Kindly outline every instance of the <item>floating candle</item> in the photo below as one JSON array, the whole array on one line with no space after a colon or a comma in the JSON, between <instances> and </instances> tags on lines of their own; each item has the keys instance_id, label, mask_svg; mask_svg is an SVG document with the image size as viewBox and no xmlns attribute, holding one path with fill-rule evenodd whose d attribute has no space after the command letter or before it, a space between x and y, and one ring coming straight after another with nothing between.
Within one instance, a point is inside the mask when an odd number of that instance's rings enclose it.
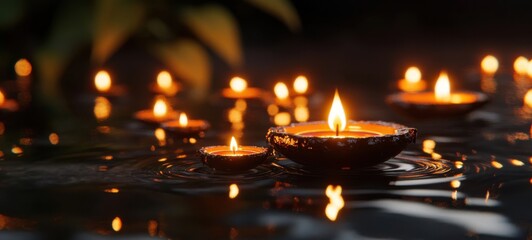
<instances>
[{"instance_id":1,"label":"floating candle","mask_svg":"<svg viewBox=\"0 0 532 240\"><path fill-rule=\"evenodd\" d=\"M182 112L179 116L179 120L173 120L165 122L161 124L162 128L175 136L180 137L204 137L205 131L209 129L211 125L207 121L203 120L196 120L188 119L186 113Z\"/></svg>"},{"instance_id":2,"label":"floating candle","mask_svg":"<svg viewBox=\"0 0 532 240\"><path fill-rule=\"evenodd\" d=\"M177 112L173 111L166 101L166 99L162 96L158 96L152 109L148 109L139 111L135 113L135 118L138 120L149 124L158 125L164 122L170 121L178 118Z\"/></svg>"},{"instance_id":3,"label":"floating candle","mask_svg":"<svg viewBox=\"0 0 532 240\"><path fill-rule=\"evenodd\" d=\"M407 69L405 73L404 79L399 80L398 85L399 89L406 92L417 92L422 91L426 89L426 83L420 78L422 77L421 72L418 67L412 66Z\"/></svg>"},{"instance_id":4,"label":"floating candle","mask_svg":"<svg viewBox=\"0 0 532 240\"><path fill-rule=\"evenodd\" d=\"M483 73L487 75L494 75L498 69L499 65L498 59L491 55L486 55L481 62L481 68Z\"/></svg>"},{"instance_id":5,"label":"floating candle","mask_svg":"<svg viewBox=\"0 0 532 240\"><path fill-rule=\"evenodd\" d=\"M222 96L226 98L235 99L244 99L259 98L262 96L262 92L260 89L256 88L252 88L248 87L248 84L246 80L240 77L233 77L230 81L229 86L231 87L222 90Z\"/></svg>"},{"instance_id":6,"label":"floating candle","mask_svg":"<svg viewBox=\"0 0 532 240\"><path fill-rule=\"evenodd\" d=\"M109 96L119 96L123 95L125 91L123 87L114 85L113 86L111 77L108 72L104 70L100 70L95 76L94 79L94 84L97 91L100 95Z\"/></svg>"},{"instance_id":7,"label":"floating candle","mask_svg":"<svg viewBox=\"0 0 532 240\"><path fill-rule=\"evenodd\" d=\"M162 94L166 96L174 96L180 89L180 85L176 82L173 81L171 74L167 71L162 71L157 75L156 84L152 86L152 91L158 94Z\"/></svg>"},{"instance_id":8,"label":"floating candle","mask_svg":"<svg viewBox=\"0 0 532 240\"><path fill-rule=\"evenodd\" d=\"M522 56L518 56L514 62L513 67L516 74L522 76L527 74L528 63L528 59Z\"/></svg>"},{"instance_id":9,"label":"floating candle","mask_svg":"<svg viewBox=\"0 0 532 240\"><path fill-rule=\"evenodd\" d=\"M319 168L348 169L363 167L377 164L385 161L401 152L407 145L415 140L417 130L397 124L384 122L348 121L338 93L336 91L327 122L323 121L293 124L285 127L274 127L269 129L266 137L269 144L278 152L290 159L301 164Z\"/></svg>"},{"instance_id":10,"label":"floating candle","mask_svg":"<svg viewBox=\"0 0 532 240\"><path fill-rule=\"evenodd\" d=\"M293 88L296 94L302 95L306 93L307 93L308 87L308 80L305 76L301 75L297 77L296 78L293 83Z\"/></svg>"},{"instance_id":11,"label":"floating candle","mask_svg":"<svg viewBox=\"0 0 532 240\"><path fill-rule=\"evenodd\" d=\"M239 146L233 136L229 146L214 146L204 147L199 150L203 163L212 168L219 171L230 172L236 172L248 170L253 168L264 162L271 154L271 150L263 147L251 146Z\"/></svg>"}]
</instances>

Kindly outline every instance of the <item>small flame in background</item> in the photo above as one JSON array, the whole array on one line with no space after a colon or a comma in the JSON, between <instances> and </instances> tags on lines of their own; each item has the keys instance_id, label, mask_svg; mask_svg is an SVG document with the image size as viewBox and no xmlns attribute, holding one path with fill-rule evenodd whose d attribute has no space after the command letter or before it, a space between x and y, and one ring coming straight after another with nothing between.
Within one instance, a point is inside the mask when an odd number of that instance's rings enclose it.
<instances>
[{"instance_id":1,"label":"small flame in background","mask_svg":"<svg viewBox=\"0 0 532 240\"><path fill-rule=\"evenodd\" d=\"M106 98L100 96L95 99L95 103L93 111L95 118L99 121L103 121L109 118L112 108L111 102Z\"/></svg>"},{"instance_id":2,"label":"small flame in background","mask_svg":"<svg viewBox=\"0 0 532 240\"><path fill-rule=\"evenodd\" d=\"M0 105L2 105L5 101L5 96L1 90L0 92Z\"/></svg>"},{"instance_id":3,"label":"small flame in background","mask_svg":"<svg viewBox=\"0 0 532 240\"><path fill-rule=\"evenodd\" d=\"M289 112L280 112L276 114L275 113L274 119L274 123L278 126L286 126L290 124L291 122L291 116Z\"/></svg>"},{"instance_id":4,"label":"small flame in background","mask_svg":"<svg viewBox=\"0 0 532 240\"><path fill-rule=\"evenodd\" d=\"M231 184L229 187L229 198L232 199L236 198L238 196L239 192L239 188L237 184Z\"/></svg>"},{"instance_id":5,"label":"small flame in background","mask_svg":"<svg viewBox=\"0 0 532 240\"><path fill-rule=\"evenodd\" d=\"M300 75L294 80L293 87L295 92L299 94L304 94L307 92L308 88L308 81L306 77L302 75Z\"/></svg>"},{"instance_id":6,"label":"small flame in background","mask_svg":"<svg viewBox=\"0 0 532 240\"><path fill-rule=\"evenodd\" d=\"M499 64L498 59L491 55L486 55L481 62L481 68L484 73L492 75L495 74L499 67Z\"/></svg>"},{"instance_id":7,"label":"small flame in background","mask_svg":"<svg viewBox=\"0 0 532 240\"><path fill-rule=\"evenodd\" d=\"M59 137L57 133L51 133L49 136L49 140L52 145L57 145L59 142Z\"/></svg>"},{"instance_id":8,"label":"small flame in background","mask_svg":"<svg viewBox=\"0 0 532 240\"><path fill-rule=\"evenodd\" d=\"M456 189L460 187L461 186L461 182L458 180L452 180L450 183L451 187Z\"/></svg>"},{"instance_id":9,"label":"small flame in background","mask_svg":"<svg viewBox=\"0 0 532 240\"><path fill-rule=\"evenodd\" d=\"M277 98L283 100L289 97L289 92L288 88L286 84L282 82L278 82L274 87L274 92Z\"/></svg>"},{"instance_id":10,"label":"small flame in background","mask_svg":"<svg viewBox=\"0 0 532 240\"><path fill-rule=\"evenodd\" d=\"M238 77L233 77L230 81L230 87L233 91L238 92L242 92L245 90L246 90L248 83L247 85L247 81L242 78Z\"/></svg>"},{"instance_id":11,"label":"small flame in background","mask_svg":"<svg viewBox=\"0 0 532 240\"><path fill-rule=\"evenodd\" d=\"M435 85L435 97L437 101L444 102L449 102L451 98L451 91L450 82L447 73L442 71L439 76L437 81Z\"/></svg>"},{"instance_id":12,"label":"small flame in background","mask_svg":"<svg viewBox=\"0 0 532 240\"><path fill-rule=\"evenodd\" d=\"M160 89L167 90L171 88L173 83L172 77L168 71L162 71L158 74L157 79L157 84Z\"/></svg>"},{"instance_id":13,"label":"small flame in background","mask_svg":"<svg viewBox=\"0 0 532 240\"><path fill-rule=\"evenodd\" d=\"M422 76L420 71L418 67L412 66L407 69L404 76L406 81L410 83L416 83L420 81Z\"/></svg>"},{"instance_id":14,"label":"small flame in background","mask_svg":"<svg viewBox=\"0 0 532 240\"><path fill-rule=\"evenodd\" d=\"M528 63L528 59L526 57L520 56L515 59L513 66L515 73L519 75L523 75L527 74Z\"/></svg>"},{"instance_id":15,"label":"small flame in background","mask_svg":"<svg viewBox=\"0 0 532 240\"><path fill-rule=\"evenodd\" d=\"M179 125L182 127L187 127L188 125L188 118L186 114L185 113L181 113L179 117Z\"/></svg>"},{"instance_id":16,"label":"small flame in background","mask_svg":"<svg viewBox=\"0 0 532 240\"><path fill-rule=\"evenodd\" d=\"M345 205L344 199L341 195L342 191L342 187L339 185L335 187L331 186L333 185L328 185L325 192L327 197L329 198L329 202L327 206L326 205L325 213L328 219L332 220L330 221L335 221L339 212Z\"/></svg>"},{"instance_id":17,"label":"small flame in background","mask_svg":"<svg viewBox=\"0 0 532 240\"><path fill-rule=\"evenodd\" d=\"M21 77L25 77L30 75L32 71L32 66L30 62L26 59L22 58L24 59L21 59L16 62L14 67L15 69L16 74Z\"/></svg>"},{"instance_id":18,"label":"small flame in background","mask_svg":"<svg viewBox=\"0 0 532 240\"><path fill-rule=\"evenodd\" d=\"M96 75L94 81L96 89L100 92L108 92L111 88L111 84L112 84L110 75L109 74L107 71L101 70Z\"/></svg>"},{"instance_id":19,"label":"small flame in background","mask_svg":"<svg viewBox=\"0 0 532 240\"><path fill-rule=\"evenodd\" d=\"M119 232L121 230L122 226L122 221L118 216L113 219L111 224L112 228L115 232Z\"/></svg>"},{"instance_id":20,"label":"small flame in background","mask_svg":"<svg viewBox=\"0 0 532 240\"><path fill-rule=\"evenodd\" d=\"M524 100L524 105L527 106L527 107L532 109L532 89L530 89L530 91L529 89L525 95Z\"/></svg>"},{"instance_id":21,"label":"small flame in background","mask_svg":"<svg viewBox=\"0 0 532 240\"><path fill-rule=\"evenodd\" d=\"M156 101L153 107L153 113L156 118L161 118L165 117L168 111L168 106L164 98L160 97L156 100Z\"/></svg>"},{"instance_id":22,"label":"small flame in background","mask_svg":"<svg viewBox=\"0 0 532 240\"><path fill-rule=\"evenodd\" d=\"M328 125L331 130L335 132L337 129L337 127L340 132L344 130L345 130L346 126L347 126L346 115L339 95L338 90L336 90L333 102L329 113L328 120Z\"/></svg>"},{"instance_id":23,"label":"small flame in background","mask_svg":"<svg viewBox=\"0 0 532 240\"><path fill-rule=\"evenodd\" d=\"M165 130L161 128L157 128L154 132L154 134L159 143L160 146L165 146L166 144L166 135Z\"/></svg>"}]
</instances>

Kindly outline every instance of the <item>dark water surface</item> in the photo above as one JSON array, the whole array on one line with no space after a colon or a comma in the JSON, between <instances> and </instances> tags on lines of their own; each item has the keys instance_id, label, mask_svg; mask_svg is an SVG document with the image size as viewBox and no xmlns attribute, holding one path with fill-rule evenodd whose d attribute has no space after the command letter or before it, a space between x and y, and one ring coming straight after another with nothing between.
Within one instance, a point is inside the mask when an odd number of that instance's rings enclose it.
<instances>
[{"instance_id":1,"label":"dark water surface","mask_svg":"<svg viewBox=\"0 0 532 240\"><path fill-rule=\"evenodd\" d=\"M166 239L262 239L350 239L355 238L442 239L532 238L532 166L531 113L522 108L523 90L529 87L516 84L510 76L498 78L499 86L490 104L463 119L416 121L398 116L388 109L372 109L383 104L383 95L368 101L363 108L383 112L386 117L380 120L396 121L419 130L418 141L398 156L380 165L362 170L338 172L317 172L280 157L245 173L227 174L214 172L200 162L196 151L202 146L226 144L231 135L244 133L241 142L246 145L266 145L264 137L267 128L272 125L265 106L256 102L248 102L244 115L243 131L233 130L227 120L227 112L233 103L229 101L217 101L192 111L194 117L207 117L214 126L204 139L179 139L162 144L154 136L153 131L130 119L133 109L119 99L111 99L113 107L110 119L96 124L92 116L93 102L82 97L74 101L81 116L88 116L83 124L74 123L75 129L59 134L59 144L53 145L46 134L24 139L24 130L10 131L8 122L1 144L4 155L0 164L0 230L0 239L105 239L116 237L123 239L146 239L152 237ZM329 200L324 191L330 185L342 185L342 194L345 204L334 222L324 214ZM329 101L319 101L310 105L311 119L320 119L319 112L328 107ZM228 198L230 184L237 184L240 191L234 199ZM433 149L423 149L424 140L433 140L436 144ZM177 108L187 109L186 103L181 102Z\"/></svg>"}]
</instances>

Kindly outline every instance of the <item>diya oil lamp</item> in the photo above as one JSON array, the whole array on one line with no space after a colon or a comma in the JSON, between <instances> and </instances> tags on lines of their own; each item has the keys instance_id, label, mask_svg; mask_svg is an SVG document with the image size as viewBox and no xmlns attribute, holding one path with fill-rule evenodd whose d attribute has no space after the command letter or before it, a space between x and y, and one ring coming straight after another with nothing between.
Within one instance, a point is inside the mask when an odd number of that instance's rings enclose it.
<instances>
[{"instance_id":1,"label":"diya oil lamp","mask_svg":"<svg viewBox=\"0 0 532 240\"><path fill-rule=\"evenodd\" d=\"M104 70L100 70L95 76L94 80L94 84L97 91L99 95L102 95L108 97L115 97L124 95L125 91L125 89L123 86L117 85L112 84L112 80L111 77L108 72Z\"/></svg>"},{"instance_id":2,"label":"diya oil lamp","mask_svg":"<svg viewBox=\"0 0 532 240\"><path fill-rule=\"evenodd\" d=\"M254 168L264 162L271 154L271 149L255 146L242 146L238 145L233 135L229 146L210 146L201 148L199 151L203 163L217 171L228 172L242 172Z\"/></svg>"},{"instance_id":3,"label":"diya oil lamp","mask_svg":"<svg viewBox=\"0 0 532 240\"><path fill-rule=\"evenodd\" d=\"M181 87L179 83L173 81L171 74L167 71L162 71L157 75L156 82L156 83L152 85L151 89L154 93L163 95L168 96L173 96L177 94Z\"/></svg>"},{"instance_id":4,"label":"diya oil lamp","mask_svg":"<svg viewBox=\"0 0 532 240\"><path fill-rule=\"evenodd\" d=\"M393 123L377 121L348 121L339 96L338 91L336 91L327 122L321 121L292 124L288 126L271 127L266 136L267 141L273 149L288 158L303 165L316 168L339 169L352 169L379 164L397 155L410 143L415 141L417 130Z\"/></svg>"},{"instance_id":5,"label":"diya oil lamp","mask_svg":"<svg viewBox=\"0 0 532 240\"><path fill-rule=\"evenodd\" d=\"M230 88L226 88L222 90L222 96L226 98L233 99L247 99L260 98L262 95L262 91L258 88L252 88L248 87L248 84L246 80L242 78L238 77L233 77L230 81L229 86L230 84Z\"/></svg>"},{"instance_id":6,"label":"diya oil lamp","mask_svg":"<svg viewBox=\"0 0 532 240\"><path fill-rule=\"evenodd\" d=\"M426 88L426 83L422 78L421 72L418 67L412 66L407 69L405 73L404 79L399 80L398 84L398 88L402 91L407 92L417 92L424 91Z\"/></svg>"},{"instance_id":7,"label":"diya oil lamp","mask_svg":"<svg viewBox=\"0 0 532 240\"><path fill-rule=\"evenodd\" d=\"M161 124L161 127L167 132L177 137L204 137L206 130L211 126L208 122L204 120L198 120L188 119L187 114L183 112L179 114L179 119L175 120L168 121Z\"/></svg>"},{"instance_id":8,"label":"diya oil lamp","mask_svg":"<svg viewBox=\"0 0 532 240\"><path fill-rule=\"evenodd\" d=\"M489 97L485 94L480 92L451 92L451 87L449 79L445 72L441 72L439 77L435 85L434 92L421 92L413 93L403 92L390 95L386 100L389 105L396 110L409 116L417 118L437 118L450 117L464 115L484 105L489 101Z\"/></svg>"},{"instance_id":9,"label":"diya oil lamp","mask_svg":"<svg viewBox=\"0 0 532 240\"><path fill-rule=\"evenodd\" d=\"M164 122L167 122L178 118L177 112L173 111L163 96L157 96L154 104L152 109L147 109L136 112L134 116L136 119L147 124L157 126Z\"/></svg>"},{"instance_id":10,"label":"diya oil lamp","mask_svg":"<svg viewBox=\"0 0 532 240\"><path fill-rule=\"evenodd\" d=\"M17 102L17 101L10 99L6 99L6 98L3 92L0 89L0 111L5 112L15 112L19 109L19 105Z\"/></svg>"}]
</instances>

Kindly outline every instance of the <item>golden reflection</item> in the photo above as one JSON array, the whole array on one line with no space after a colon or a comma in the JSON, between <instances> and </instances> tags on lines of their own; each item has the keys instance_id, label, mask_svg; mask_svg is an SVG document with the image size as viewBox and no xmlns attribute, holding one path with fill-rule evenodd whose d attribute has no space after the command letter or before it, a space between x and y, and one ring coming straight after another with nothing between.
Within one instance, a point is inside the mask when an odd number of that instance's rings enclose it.
<instances>
[{"instance_id":1,"label":"golden reflection","mask_svg":"<svg viewBox=\"0 0 532 240\"><path fill-rule=\"evenodd\" d=\"M498 59L491 55L486 55L481 62L481 68L483 72L487 74L492 75L498 70L499 64Z\"/></svg>"},{"instance_id":2,"label":"golden reflection","mask_svg":"<svg viewBox=\"0 0 532 240\"><path fill-rule=\"evenodd\" d=\"M309 118L309 109L306 107L296 107L294 110L294 116L296 121L301 122L306 122Z\"/></svg>"},{"instance_id":3,"label":"golden reflection","mask_svg":"<svg viewBox=\"0 0 532 240\"><path fill-rule=\"evenodd\" d=\"M51 133L49 136L49 140L52 145L57 145L59 142L59 138L58 134L54 133Z\"/></svg>"},{"instance_id":4,"label":"golden reflection","mask_svg":"<svg viewBox=\"0 0 532 240\"><path fill-rule=\"evenodd\" d=\"M522 56L518 56L514 62L513 66L515 73L519 75L523 75L527 74L528 63L528 59Z\"/></svg>"},{"instance_id":5,"label":"golden reflection","mask_svg":"<svg viewBox=\"0 0 532 240\"><path fill-rule=\"evenodd\" d=\"M431 156L434 160L438 160L442 158L442 155L438 153L434 152L431 154Z\"/></svg>"},{"instance_id":6,"label":"golden reflection","mask_svg":"<svg viewBox=\"0 0 532 240\"><path fill-rule=\"evenodd\" d=\"M187 127L188 125L188 119L187 115L183 112L184 113L180 113L179 120L179 125L182 127Z\"/></svg>"},{"instance_id":7,"label":"golden reflection","mask_svg":"<svg viewBox=\"0 0 532 240\"><path fill-rule=\"evenodd\" d=\"M308 88L308 81L306 77L302 75L300 75L294 80L293 87L295 92L299 94L303 94L307 92Z\"/></svg>"},{"instance_id":8,"label":"golden reflection","mask_svg":"<svg viewBox=\"0 0 532 240\"><path fill-rule=\"evenodd\" d=\"M527 106L527 107L532 109L532 89L530 89L530 91L529 89L525 95L524 100L524 105Z\"/></svg>"},{"instance_id":9,"label":"golden reflection","mask_svg":"<svg viewBox=\"0 0 532 240\"><path fill-rule=\"evenodd\" d=\"M105 189L104 192L109 193L119 193L119 189L117 188L108 188L110 189Z\"/></svg>"},{"instance_id":10,"label":"golden reflection","mask_svg":"<svg viewBox=\"0 0 532 240\"><path fill-rule=\"evenodd\" d=\"M245 128L245 124L242 122L236 122L231 124L231 129L236 131L240 131L244 129Z\"/></svg>"},{"instance_id":11,"label":"golden reflection","mask_svg":"<svg viewBox=\"0 0 532 240\"><path fill-rule=\"evenodd\" d=\"M442 71L439 76L435 86L435 92L434 90L436 100L440 102L449 102L451 99L451 91L450 82L447 73Z\"/></svg>"},{"instance_id":12,"label":"golden reflection","mask_svg":"<svg viewBox=\"0 0 532 240\"><path fill-rule=\"evenodd\" d=\"M285 83L281 82L278 82L274 87L274 92L277 98L283 100L289 97L289 92L288 88Z\"/></svg>"},{"instance_id":13,"label":"golden reflection","mask_svg":"<svg viewBox=\"0 0 532 240\"><path fill-rule=\"evenodd\" d=\"M30 75L32 71L32 66L30 62L26 59L22 58L16 62L14 68L17 75L21 77L25 77Z\"/></svg>"},{"instance_id":14,"label":"golden reflection","mask_svg":"<svg viewBox=\"0 0 532 240\"><path fill-rule=\"evenodd\" d=\"M107 98L103 97L98 97L95 99L95 103L93 111L95 117L98 121L102 121L108 119L111 113L111 111L112 107L110 102Z\"/></svg>"},{"instance_id":15,"label":"golden reflection","mask_svg":"<svg viewBox=\"0 0 532 240\"><path fill-rule=\"evenodd\" d=\"M344 131L347 125L346 115L340 98L339 95L338 90L336 90L332 105L329 113L328 120L328 125L331 131L336 132L337 137L338 136L340 132Z\"/></svg>"},{"instance_id":16,"label":"golden reflection","mask_svg":"<svg viewBox=\"0 0 532 240\"><path fill-rule=\"evenodd\" d=\"M487 192L486 190L485 200L486 205L487 204L489 200L490 194L489 190Z\"/></svg>"},{"instance_id":17,"label":"golden reflection","mask_svg":"<svg viewBox=\"0 0 532 240\"><path fill-rule=\"evenodd\" d=\"M306 107L308 105L308 101L307 97L303 96L298 96L296 97L295 97L293 102L296 107Z\"/></svg>"},{"instance_id":18,"label":"golden reflection","mask_svg":"<svg viewBox=\"0 0 532 240\"><path fill-rule=\"evenodd\" d=\"M157 79L157 84L159 88L163 90L167 90L171 88L173 84L173 82L172 77L168 71L162 71L158 74Z\"/></svg>"},{"instance_id":19,"label":"golden reflection","mask_svg":"<svg viewBox=\"0 0 532 240\"><path fill-rule=\"evenodd\" d=\"M457 189L455 188L459 188L461 186L461 182L458 180L454 180L450 182L451 187Z\"/></svg>"},{"instance_id":20,"label":"golden reflection","mask_svg":"<svg viewBox=\"0 0 532 240\"><path fill-rule=\"evenodd\" d=\"M461 169L463 166L463 162L459 161L457 161L455 162L455 166L457 169Z\"/></svg>"},{"instance_id":21,"label":"golden reflection","mask_svg":"<svg viewBox=\"0 0 532 240\"><path fill-rule=\"evenodd\" d=\"M457 190L454 190L453 192L452 190L451 197L453 200L457 200L457 192L458 194Z\"/></svg>"},{"instance_id":22,"label":"golden reflection","mask_svg":"<svg viewBox=\"0 0 532 240\"><path fill-rule=\"evenodd\" d=\"M238 196L239 192L239 188L237 184L231 184L229 187L229 198L232 199L236 198Z\"/></svg>"},{"instance_id":23,"label":"golden reflection","mask_svg":"<svg viewBox=\"0 0 532 240\"><path fill-rule=\"evenodd\" d=\"M516 159L510 159L510 163L515 166L524 166L524 162L521 161Z\"/></svg>"},{"instance_id":24,"label":"golden reflection","mask_svg":"<svg viewBox=\"0 0 532 240\"><path fill-rule=\"evenodd\" d=\"M15 154L22 154L23 152L22 148L18 147L19 146L14 145L11 150L12 153Z\"/></svg>"},{"instance_id":25,"label":"golden reflection","mask_svg":"<svg viewBox=\"0 0 532 240\"><path fill-rule=\"evenodd\" d=\"M532 78L532 60L529 60L527 66L527 76L531 78Z\"/></svg>"},{"instance_id":26,"label":"golden reflection","mask_svg":"<svg viewBox=\"0 0 532 240\"><path fill-rule=\"evenodd\" d=\"M153 107L153 115L157 118L164 118L167 114L169 112L169 108L164 98L160 97L158 97Z\"/></svg>"},{"instance_id":27,"label":"golden reflection","mask_svg":"<svg viewBox=\"0 0 532 240\"><path fill-rule=\"evenodd\" d=\"M275 115L279 112L279 108L278 106L274 104L270 104L269 106L268 104L267 111L270 116L274 116Z\"/></svg>"},{"instance_id":28,"label":"golden reflection","mask_svg":"<svg viewBox=\"0 0 532 240\"><path fill-rule=\"evenodd\" d=\"M119 232L121 230L122 226L122 221L118 216L116 217L112 220L112 225L111 223L112 228L115 232Z\"/></svg>"},{"instance_id":29,"label":"golden reflection","mask_svg":"<svg viewBox=\"0 0 532 240\"><path fill-rule=\"evenodd\" d=\"M334 221L337 219L337 216L340 210L344 207L345 203L343 198L341 195L342 191L342 187L339 185L335 187L331 186L333 185L328 185L325 192L327 197L329 198L329 202L326 207L325 212L326 215L329 220Z\"/></svg>"},{"instance_id":30,"label":"golden reflection","mask_svg":"<svg viewBox=\"0 0 532 240\"><path fill-rule=\"evenodd\" d=\"M154 134L159 143L160 146L165 146L166 144L166 134L163 128L157 128L154 132Z\"/></svg>"},{"instance_id":31,"label":"golden reflection","mask_svg":"<svg viewBox=\"0 0 532 240\"><path fill-rule=\"evenodd\" d=\"M110 90L112 82L111 83L111 78L108 72L103 70L100 70L96 75L94 79L94 83L96 88L99 92L107 92Z\"/></svg>"},{"instance_id":32,"label":"golden reflection","mask_svg":"<svg viewBox=\"0 0 532 240\"><path fill-rule=\"evenodd\" d=\"M242 99L238 99L235 103L235 107L233 107L237 110L242 112L246 110L247 108L247 103L246 101Z\"/></svg>"},{"instance_id":33,"label":"golden reflection","mask_svg":"<svg viewBox=\"0 0 532 240\"><path fill-rule=\"evenodd\" d=\"M238 77L233 77L230 81L230 87L233 91L238 92L243 92L247 87L247 81L242 78Z\"/></svg>"},{"instance_id":34,"label":"golden reflection","mask_svg":"<svg viewBox=\"0 0 532 240\"><path fill-rule=\"evenodd\" d=\"M188 140L190 144L194 144L197 143L197 139L195 138L189 138Z\"/></svg>"},{"instance_id":35,"label":"golden reflection","mask_svg":"<svg viewBox=\"0 0 532 240\"><path fill-rule=\"evenodd\" d=\"M492 161L491 164L492 166L498 169L504 168L502 167L504 166L500 163L496 161Z\"/></svg>"},{"instance_id":36,"label":"golden reflection","mask_svg":"<svg viewBox=\"0 0 532 240\"><path fill-rule=\"evenodd\" d=\"M434 151L435 145L436 147L436 143L435 141L430 139L425 139L422 144L423 148L423 152L430 154L432 154Z\"/></svg>"},{"instance_id":37,"label":"golden reflection","mask_svg":"<svg viewBox=\"0 0 532 240\"><path fill-rule=\"evenodd\" d=\"M158 222L155 220L149 220L147 230L148 228L148 234L152 237L156 236L158 233Z\"/></svg>"},{"instance_id":38,"label":"golden reflection","mask_svg":"<svg viewBox=\"0 0 532 240\"><path fill-rule=\"evenodd\" d=\"M229 122L234 123L238 123L243 121L243 113L241 111L237 111L239 110L232 108L234 109L230 109L228 113L228 118Z\"/></svg>"},{"instance_id":39,"label":"golden reflection","mask_svg":"<svg viewBox=\"0 0 532 240\"><path fill-rule=\"evenodd\" d=\"M291 122L291 117L290 113L286 112L280 112L274 116L274 124L275 124L279 126L286 126L290 124Z\"/></svg>"}]
</instances>

